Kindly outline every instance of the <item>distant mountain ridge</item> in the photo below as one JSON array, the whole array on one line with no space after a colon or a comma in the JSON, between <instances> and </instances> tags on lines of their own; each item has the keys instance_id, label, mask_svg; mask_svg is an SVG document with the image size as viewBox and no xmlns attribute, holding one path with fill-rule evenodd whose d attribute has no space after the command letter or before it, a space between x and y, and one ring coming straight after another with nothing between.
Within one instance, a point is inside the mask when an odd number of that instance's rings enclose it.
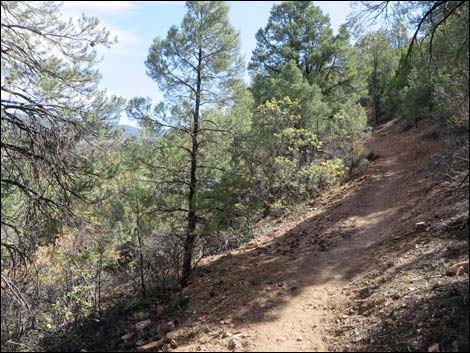
<instances>
[{"instance_id":1,"label":"distant mountain ridge","mask_svg":"<svg viewBox=\"0 0 470 353\"><path fill-rule=\"evenodd\" d=\"M136 137L138 137L140 134L141 129L140 128L124 124L119 124L116 128L116 129L123 130L123 138Z\"/></svg>"}]
</instances>

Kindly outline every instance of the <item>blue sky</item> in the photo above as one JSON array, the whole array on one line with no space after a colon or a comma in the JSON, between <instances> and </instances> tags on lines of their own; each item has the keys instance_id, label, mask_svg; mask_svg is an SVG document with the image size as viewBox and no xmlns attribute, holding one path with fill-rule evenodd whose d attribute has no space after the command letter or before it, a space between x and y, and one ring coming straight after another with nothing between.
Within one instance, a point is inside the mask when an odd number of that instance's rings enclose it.
<instances>
[{"instance_id":1,"label":"blue sky","mask_svg":"<svg viewBox=\"0 0 470 353\"><path fill-rule=\"evenodd\" d=\"M62 8L62 12L65 17L77 17L83 14L98 18L103 26L110 30L112 37L117 36L119 41L109 49L104 48L100 52L104 57L103 61L98 66L103 77L99 86L109 92L129 99L135 96L148 96L158 102L163 97L156 84L145 73L146 69L144 63L153 39L157 36L165 37L168 30L172 25L179 25L186 12L184 1L65 1ZM271 7L280 1L229 1L230 10L229 15L232 25L241 31L241 52L245 57L245 62L248 63L252 50L256 47L255 33L262 27L266 25ZM330 16L332 25L335 30L343 23L350 11L350 1L317 1L314 3ZM127 117L122 116L121 123L136 126L135 121L129 121Z\"/></svg>"}]
</instances>

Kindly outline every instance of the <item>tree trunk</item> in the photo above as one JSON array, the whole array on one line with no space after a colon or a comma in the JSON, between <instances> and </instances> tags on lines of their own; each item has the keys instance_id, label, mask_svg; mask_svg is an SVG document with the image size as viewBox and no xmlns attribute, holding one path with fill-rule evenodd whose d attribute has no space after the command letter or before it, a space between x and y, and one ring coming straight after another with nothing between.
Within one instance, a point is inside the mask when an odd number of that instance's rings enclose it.
<instances>
[{"instance_id":1,"label":"tree trunk","mask_svg":"<svg viewBox=\"0 0 470 353\"><path fill-rule=\"evenodd\" d=\"M196 238L196 232L197 219L195 207L195 197L197 189L197 171L198 145L199 122L200 116L201 71L202 65L202 51L200 47L198 54L197 80L196 93L195 109L193 117L192 145L191 156L191 163L190 178L188 200L188 227L184 247L184 251L183 270L181 280L181 287L185 287L192 271L192 256L195 238Z\"/></svg>"},{"instance_id":2,"label":"tree trunk","mask_svg":"<svg viewBox=\"0 0 470 353\"><path fill-rule=\"evenodd\" d=\"M374 111L374 120L373 124L375 128L378 124L379 116L379 101L378 92L377 71L378 61L377 57L377 53L374 52L374 58L373 79L373 84L372 82L373 90L372 88Z\"/></svg>"},{"instance_id":3,"label":"tree trunk","mask_svg":"<svg viewBox=\"0 0 470 353\"><path fill-rule=\"evenodd\" d=\"M140 212L141 211L138 211L137 222L137 229L136 229L139 247L140 259L140 275L141 279L142 295L145 299L146 295L146 290L144 274L144 265L143 248L143 244L141 231Z\"/></svg>"}]
</instances>

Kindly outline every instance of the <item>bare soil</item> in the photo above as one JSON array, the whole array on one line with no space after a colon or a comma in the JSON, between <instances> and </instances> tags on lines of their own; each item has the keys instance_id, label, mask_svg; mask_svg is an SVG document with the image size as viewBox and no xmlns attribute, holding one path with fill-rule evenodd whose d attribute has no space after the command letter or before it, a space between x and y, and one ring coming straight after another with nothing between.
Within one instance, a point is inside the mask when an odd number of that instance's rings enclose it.
<instances>
[{"instance_id":1,"label":"bare soil","mask_svg":"<svg viewBox=\"0 0 470 353\"><path fill-rule=\"evenodd\" d=\"M439 176L443 163L437 156L445 143L420 137L415 128L401 133L390 123L375 131L367 145L378 157L352 181L331 191L320 199L314 207L299 215L294 215L271 226L255 245L207 259L183 294L189 298L189 305L176 333L177 351L360 351L421 351L433 347L443 351L468 351L468 275L450 277L446 273L448 266L459 261L468 260L468 188L456 189L454 184L442 181ZM444 226L451 219L462 215L467 221L459 229L449 229ZM427 222L424 232L415 229L416 222Z\"/></svg>"},{"instance_id":2,"label":"bare soil","mask_svg":"<svg viewBox=\"0 0 470 353\"><path fill-rule=\"evenodd\" d=\"M259 238L242 248L205 259L193 275L192 282L167 305L157 305L151 300L142 300L136 295L128 295L112 302L100 320L90 320L78 336L55 337L48 345L59 351L134 351L145 344L158 341L157 324L172 320L176 326L171 339L157 349L173 351L469 351L469 293L468 274L449 276L449 266L461 261L468 261L468 182L461 183L461 177L455 178L455 168L468 172L468 142L460 146L450 139L436 138L433 128L400 130L392 121L375 130L366 147L376 156L350 182L329 191L299 212L280 218L266 218L258 224ZM120 337L135 332L135 323L150 319L152 324L124 343ZM448 164L456 150L467 161L465 165ZM417 222L426 222L424 229L416 229Z\"/></svg>"}]
</instances>

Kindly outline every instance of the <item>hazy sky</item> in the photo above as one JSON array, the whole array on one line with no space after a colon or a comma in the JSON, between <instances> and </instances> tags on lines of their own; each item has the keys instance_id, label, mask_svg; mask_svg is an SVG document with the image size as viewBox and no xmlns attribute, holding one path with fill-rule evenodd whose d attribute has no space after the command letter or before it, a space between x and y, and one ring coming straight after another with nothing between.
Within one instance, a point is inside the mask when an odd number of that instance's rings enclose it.
<instances>
[{"instance_id":1,"label":"hazy sky","mask_svg":"<svg viewBox=\"0 0 470 353\"><path fill-rule=\"evenodd\" d=\"M103 26L110 30L112 37L117 36L119 41L109 49L104 48L101 52L104 56L104 60L98 66L103 76L99 86L109 92L129 99L135 96L149 96L156 101L160 101L163 97L156 84L145 73L146 69L144 64L148 51L153 40L156 36L165 37L168 30L172 25L179 25L186 11L183 1L64 1L62 11L63 15L67 17L76 17L82 14L98 18ZM241 31L241 50L247 64L256 45L255 34L258 29L266 25L270 10L275 1L229 1L229 17L232 25ZM350 11L350 1L314 1L322 10L330 16L332 26L336 30L340 24L344 23ZM136 126L136 123L123 116L120 123Z\"/></svg>"}]
</instances>

